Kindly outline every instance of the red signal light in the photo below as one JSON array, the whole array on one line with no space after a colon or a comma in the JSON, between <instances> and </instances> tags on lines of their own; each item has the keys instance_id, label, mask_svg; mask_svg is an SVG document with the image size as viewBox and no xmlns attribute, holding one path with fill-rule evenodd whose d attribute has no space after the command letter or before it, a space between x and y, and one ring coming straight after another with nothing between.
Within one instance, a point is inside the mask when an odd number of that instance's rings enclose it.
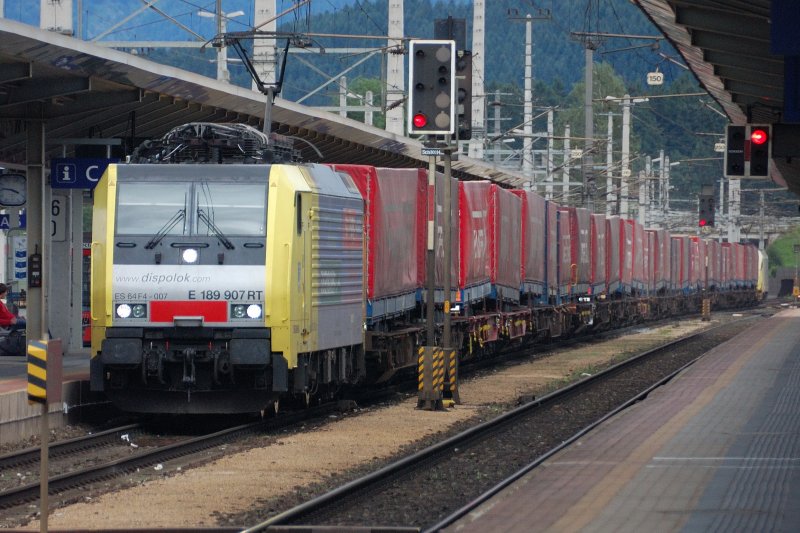
<instances>
[{"instance_id":1,"label":"red signal light","mask_svg":"<svg viewBox=\"0 0 800 533\"><path fill-rule=\"evenodd\" d=\"M413 117L413 123L414 127L418 129L423 128L427 125L428 121L427 116L423 113L416 113Z\"/></svg>"},{"instance_id":2,"label":"red signal light","mask_svg":"<svg viewBox=\"0 0 800 533\"><path fill-rule=\"evenodd\" d=\"M702 227L706 226L707 222L705 219L700 219L699 222L699 226Z\"/></svg>"},{"instance_id":3,"label":"red signal light","mask_svg":"<svg viewBox=\"0 0 800 533\"><path fill-rule=\"evenodd\" d=\"M762 129L754 129L751 133L751 142L757 145L761 145L767 142L768 138L768 135L766 131Z\"/></svg>"}]
</instances>

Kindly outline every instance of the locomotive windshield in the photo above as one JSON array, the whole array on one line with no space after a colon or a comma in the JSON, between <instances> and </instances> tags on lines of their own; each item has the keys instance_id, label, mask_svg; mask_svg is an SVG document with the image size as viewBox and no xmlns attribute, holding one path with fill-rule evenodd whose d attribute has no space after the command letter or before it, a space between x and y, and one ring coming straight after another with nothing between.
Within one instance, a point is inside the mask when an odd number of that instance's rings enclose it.
<instances>
[{"instance_id":1,"label":"locomotive windshield","mask_svg":"<svg viewBox=\"0 0 800 533\"><path fill-rule=\"evenodd\" d=\"M213 234L218 231L227 235L265 235L265 204L266 198L265 185L261 183L230 183L208 182L196 183L195 197L194 224L196 233L206 235ZM214 224L209 224L209 220Z\"/></svg>"},{"instance_id":2,"label":"locomotive windshield","mask_svg":"<svg viewBox=\"0 0 800 533\"><path fill-rule=\"evenodd\" d=\"M118 183L117 235L209 235L264 236L266 227L266 183L219 181L177 182L134 181Z\"/></svg>"},{"instance_id":3,"label":"locomotive windshield","mask_svg":"<svg viewBox=\"0 0 800 533\"><path fill-rule=\"evenodd\" d=\"M170 224L177 214L185 210L187 200L189 197L190 183L171 183L137 182L137 183L119 183L117 231L119 235L150 234L161 233L173 235L181 235L186 234L187 230L186 218L174 224Z\"/></svg>"}]
</instances>

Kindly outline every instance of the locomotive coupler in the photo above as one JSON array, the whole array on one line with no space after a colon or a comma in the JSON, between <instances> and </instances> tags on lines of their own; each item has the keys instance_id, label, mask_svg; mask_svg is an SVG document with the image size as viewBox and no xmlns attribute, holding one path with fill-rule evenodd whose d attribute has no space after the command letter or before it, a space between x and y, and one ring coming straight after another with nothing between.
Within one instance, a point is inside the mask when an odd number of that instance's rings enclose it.
<instances>
[{"instance_id":1,"label":"locomotive coupler","mask_svg":"<svg viewBox=\"0 0 800 533\"><path fill-rule=\"evenodd\" d=\"M183 377L182 381L184 385L195 385L195 360L196 350L190 347L182 350L183 360Z\"/></svg>"},{"instance_id":2,"label":"locomotive coupler","mask_svg":"<svg viewBox=\"0 0 800 533\"><path fill-rule=\"evenodd\" d=\"M230 360L230 356L229 352L220 348L216 348L211 351L211 356L213 360L213 379L216 384L222 384L222 376L228 376L233 383L232 367Z\"/></svg>"},{"instance_id":3,"label":"locomotive coupler","mask_svg":"<svg viewBox=\"0 0 800 533\"><path fill-rule=\"evenodd\" d=\"M144 350L143 357L144 359L142 367L142 377L144 384L148 383L149 379L155 377L160 384L164 384L163 373L164 359L166 358L166 354L163 348L153 347L152 344L150 348Z\"/></svg>"}]
</instances>

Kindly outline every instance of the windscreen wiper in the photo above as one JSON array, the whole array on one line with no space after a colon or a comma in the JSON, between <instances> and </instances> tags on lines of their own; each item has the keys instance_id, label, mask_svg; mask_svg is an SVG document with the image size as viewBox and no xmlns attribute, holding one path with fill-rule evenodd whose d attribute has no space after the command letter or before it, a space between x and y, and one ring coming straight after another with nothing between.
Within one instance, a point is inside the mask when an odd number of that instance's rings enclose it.
<instances>
[{"instance_id":1,"label":"windscreen wiper","mask_svg":"<svg viewBox=\"0 0 800 533\"><path fill-rule=\"evenodd\" d=\"M158 231L145 246L145 249L153 249L171 230L179 222L185 218L185 209L179 209Z\"/></svg>"},{"instance_id":2,"label":"windscreen wiper","mask_svg":"<svg viewBox=\"0 0 800 533\"><path fill-rule=\"evenodd\" d=\"M230 250L234 249L234 245L221 231L207 215L204 210L198 208L197 213L198 218L205 223L212 232L213 235L217 237L220 242L224 245L226 249Z\"/></svg>"}]
</instances>

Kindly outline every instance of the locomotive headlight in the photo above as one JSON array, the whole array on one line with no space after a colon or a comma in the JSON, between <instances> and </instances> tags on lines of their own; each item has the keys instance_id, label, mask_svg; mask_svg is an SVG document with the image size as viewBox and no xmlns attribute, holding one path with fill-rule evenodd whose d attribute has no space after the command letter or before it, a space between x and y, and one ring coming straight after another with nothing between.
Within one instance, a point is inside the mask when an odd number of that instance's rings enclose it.
<instances>
[{"instance_id":1,"label":"locomotive headlight","mask_svg":"<svg viewBox=\"0 0 800 533\"><path fill-rule=\"evenodd\" d=\"M188 263L192 264L198 261L199 254L197 249L191 248L185 248L182 253L182 258L184 263Z\"/></svg>"},{"instance_id":2,"label":"locomotive headlight","mask_svg":"<svg viewBox=\"0 0 800 533\"><path fill-rule=\"evenodd\" d=\"M260 318L262 314L262 310L261 305L256 304L252 304L247 307L247 317L254 319Z\"/></svg>"},{"instance_id":3,"label":"locomotive headlight","mask_svg":"<svg viewBox=\"0 0 800 533\"><path fill-rule=\"evenodd\" d=\"M131 306L127 304L121 304L116 307L116 313L119 318L127 318L131 315L132 311Z\"/></svg>"},{"instance_id":4,"label":"locomotive headlight","mask_svg":"<svg viewBox=\"0 0 800 533\"><path fill-rule=\"evenodd\" d=\"M263 313L261 304L234 304L231 308L231 316L235 319L260 319Z\"/></svg>"},{"instance_id":5,"label":"locomotive headlight","mask_svg":"<svg viewBox=\"0 0 800 533\"><path fill-rule=\"evenodd\" d=\"M147 308L146 304L130 304L124 303L116 306L116 316L123 319L132 318L145 318L147 314Z\"/></svg>"}]
</instances>

